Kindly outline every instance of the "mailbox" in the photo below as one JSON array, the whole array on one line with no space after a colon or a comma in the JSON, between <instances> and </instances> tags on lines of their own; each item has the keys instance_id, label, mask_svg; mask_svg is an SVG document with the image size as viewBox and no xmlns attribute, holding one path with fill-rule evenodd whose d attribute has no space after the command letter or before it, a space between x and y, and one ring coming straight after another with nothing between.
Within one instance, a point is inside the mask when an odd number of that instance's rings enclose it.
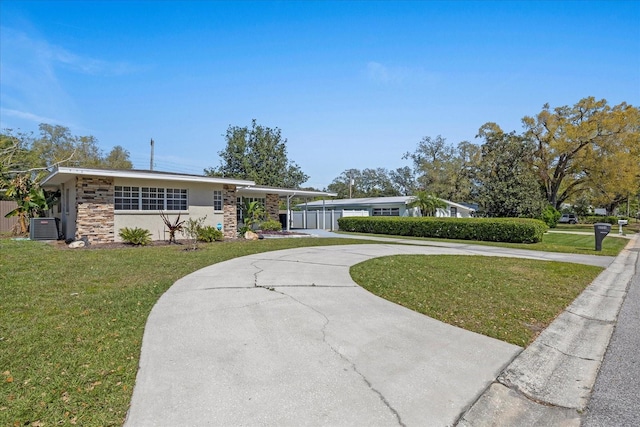
<instances>
[{"instance_id":1,"label":"mailbox","mask_svg":"<svg viewBox=\"0 0 640 427\"><path fill-rule=\"evenodd\" d=\"M605 223L594 223L595 243L595 251L602 251L602 242L604 238L608 235L611 229L611 224Z\"/></svg>"},{"instance_id":2,"label":"mailbox","mask_svg":"<svg viewBox=\"0 0 640 427\"><path fill-rule=\"evenodd\" d=\"M619 230L619 234L622 235L624 234L623 229L622 227L628 225L628 220L626 220L620 219L619 221L618 219Z\"/></svg>"}]
</instances>

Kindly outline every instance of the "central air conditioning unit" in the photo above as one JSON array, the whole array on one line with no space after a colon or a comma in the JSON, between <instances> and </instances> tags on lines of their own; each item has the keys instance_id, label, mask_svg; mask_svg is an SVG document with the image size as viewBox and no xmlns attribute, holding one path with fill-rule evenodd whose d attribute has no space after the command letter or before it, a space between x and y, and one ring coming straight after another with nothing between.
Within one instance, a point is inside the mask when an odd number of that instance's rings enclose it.
<instances>
[{"instance_id":1,"label":"central air conditioning unit","mask_svg":"<svg viewBox=\"0 0 640 427\"><path fill-rule=\"evenodd\" d=\"M30 223L30 234L29 236L31 240L57 240L59 236L59 218L31 218Z\"/></svg>"}]
</instances>

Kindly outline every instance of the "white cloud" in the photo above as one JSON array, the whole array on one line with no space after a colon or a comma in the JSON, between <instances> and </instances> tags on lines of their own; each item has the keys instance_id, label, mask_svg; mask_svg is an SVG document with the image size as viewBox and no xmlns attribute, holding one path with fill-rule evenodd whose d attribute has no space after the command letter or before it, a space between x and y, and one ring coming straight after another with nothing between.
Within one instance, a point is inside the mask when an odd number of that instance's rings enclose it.
<instances>
[{"instance_id":1,"label":"white cloud","mask_svg":"<svg viewBox=\"0 0 640 427\"><path fill-rule=\"evenodd\" d=\"M366 64L366 73L369 80L379 84L393 84L416 83L425 83L432 84L436 83L438 79L438 75L434 73L429 73L421 68L417 68L394 66L388 66L378 62L371 61Z\"/></svg>"},{"instance_id":2,"label":"white cloud","mask_svg":"<svg viewBox=\"0 0 640 427\"><path fill-rule=\"evenodd\" d=\"M29 112L25 112L11 109L4 108L0 108L0 115L18 118L18 119L30 121L38 124L43 123L54 124L61 124L58 120L51 118L37 115Z\"/></svg>"}]
</instances>

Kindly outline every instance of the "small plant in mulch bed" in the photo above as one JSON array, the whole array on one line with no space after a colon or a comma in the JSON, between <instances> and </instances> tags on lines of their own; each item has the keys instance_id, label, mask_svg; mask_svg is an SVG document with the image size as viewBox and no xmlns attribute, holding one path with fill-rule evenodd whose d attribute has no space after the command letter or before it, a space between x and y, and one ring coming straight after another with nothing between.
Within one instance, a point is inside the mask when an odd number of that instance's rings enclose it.
<instances>
[{"instance_id":1,"label":"small plant in mulch bed","mask_svg":"<svg viewBox=\"0 0 640 427\"><path fill-rule=\"evenodd\" d=\"M169 230L169 243L177 243L175 235L177 231L182 231L182 228L185 221L180 221L180 215L179 213L173 224L169 219L161 210L160 215L165 225Z\"/></svg>"},{"instance_id":2,"label":"small plant in mulch bed","mask_svg":"<svg viewBox=\"0 0 640 427\"><path fill-rule=\"evenodd\" d=\"M197 239L200 241L210 243L216 241L223 241L224 237L222 232L216 228L211 226L203 226L198 229L198 235Z\"/></svg>"},{"instance_id":3,"label":"small plant in mulch bed","mask_svg":"<svg viewBox=\"0 0 640 427\"><path fill-rule=\"evenodd\" d=\"M136 227L137 228L131 228L125 227L119 230L119 235L125 243L132 244L138 246L143 246L148 245L151 241L151 232L148 230Z\"/></svg>"},{"instance_id":4,"label":"small plant in mulch bed","mask_svg":"<svg viewBox=\"0 0 640 427\"><path fill-rule=\"evenodd\" d=\"M267 219L269 220L263 221L260 225L260 229L265 232L272 231L281 231L282 229L282 225L279 221L271 219Z\"/></svg>"},{"instance_id":5,"label":"small plant in mulch bed","mask_svg":"<svg viewBox=\"0 0 640 427\"><path fill-rule=\"evenodd\" d=\"M206 218L206 216L204 217L195 219L191 218L185 221L182 227L182 234L186 237L190 239L192 245L191 249L196 251L197 247L198 238L200 229L201 229Z\"/></svg>"}]
</instances>

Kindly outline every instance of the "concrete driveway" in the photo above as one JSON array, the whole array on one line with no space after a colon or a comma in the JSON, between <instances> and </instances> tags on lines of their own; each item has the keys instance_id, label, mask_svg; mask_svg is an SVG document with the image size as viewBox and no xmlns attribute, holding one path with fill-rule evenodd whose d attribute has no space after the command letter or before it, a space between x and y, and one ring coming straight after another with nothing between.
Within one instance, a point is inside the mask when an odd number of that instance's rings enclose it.
<instances>
[{"instance_id":1,"label":"concrete driveway","mask_svg":"<svg viewBox=\"0 0 640 427\"><path fill-rule=\"evenodd\" d=\"M519 347L445 324L379 298L356 285L349 276L349 267L370 258L396 254L476 254L549 259L550 254L494 248L461 248L382 244L302 248L253 255L213 265L181 278L161 297L151 313L145 330L139 371L126 426L295 426L308 425L353 426L374 425L439 426L452 425L521 351ZM602 264L603 257L590 257Z\"/></svg>"}]
</instances>

